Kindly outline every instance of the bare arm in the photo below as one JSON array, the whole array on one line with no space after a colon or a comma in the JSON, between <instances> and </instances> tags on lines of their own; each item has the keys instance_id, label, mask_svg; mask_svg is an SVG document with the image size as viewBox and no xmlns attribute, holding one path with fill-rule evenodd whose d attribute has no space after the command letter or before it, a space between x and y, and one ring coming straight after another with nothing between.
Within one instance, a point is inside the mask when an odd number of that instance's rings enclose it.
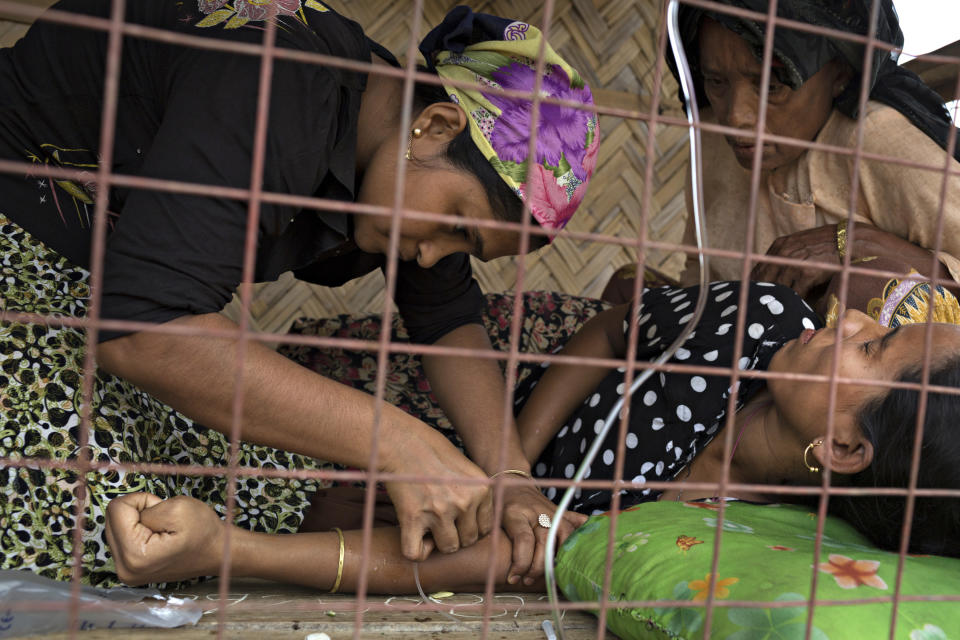
<instances>
[{"instance_id":1,"label":"bare arm","mask_svg":"<svg viewBox=\"0 0 960 640\"><path fill-rule=\"evenodd\" d=\"M504 468L530 472L530 463L524 454L511 410L506 412L510 422L504 431L503 422L505 411L505 382L497 360L481 358L430 356L424 358L424 368L441 405L458 431L471 458L491 476ZM503 527L513 543L513 559L508 578L511 584L517 584L523 576L524 584L533 584L542 574L544 548L547 530L537 524L540 513L553 514L556 506L542 494L533 483L519 485L512 483L504 489ZM476 349L492 349L484 326L473 324L459 327L439 340L438 345ZM563 517L558 536L560 543L585 520L585 516L568 511ZM501 463L501 445L506 437L506 459Z\"/></svg>"},{"instance_id":2,"label":"bare arm","mask_svg":"<svg viewBox=\"0 0 960 640\"><path fill-rule=\"evenodd\" d=\"M244 440L362 468L367 467L374 430L375 407L373 397L320 376L257 343L250 342L244 359L242 389L244 395L241 435ZM103 343L98 350L102 368L126 379L196 421L224 434L230 432L237 352L235 339L141 332ZM452 551L472 543L490 528L492 516L489 490L480 485L391 483L387 484L403 529L404 553L411 558L424 558L431 548L423 539L429 529L441 551ZM379 471L454 478L462 477L483 478L484 474L436 431L396 408L385 404L377 440L379 444ZM235 324L216 314L181 317L172 323L198 328L237 329Z\"/></svg>"},{"instance_id":3,"label":"bare arm","mask_svg":"<svg viewBox=\"0 0 960 640\"><path fill-rule=\"evenodd\" d=\"M862 268L906 274L913 270L924 276L930 277L934 275L931 266L933 253L895 237L875 227L862 223L856 223L856 242L851 252L852 262ZM871 300L882 297L883 290L890 278L886 276L874 275L867 273L849 273L846 307L867 312ZM830 279L824 295L813 308L822 314L826 313L832 301L839 298L842 273L837 273ZM956 295L960 293L957 283L950 279L951 275L944 264L938 260L935 265L937 277L942 279L940 284ZM888 241L896 244L896 250L891 250L885 245Z\"/></svg>"},{"instance_id":4,"label":"bare arm","mask_svg":"<svg viewBox=\"0 0 960 640\"><path fill-rule=\"evenodd\" d=\"M227 525L210 507L195 499L184 496L163 500L150 494L138 493L115 498L108 504L105 533L119 578L128 585L137 585L218 575L221 569L227 533L230 538L230 572L233 577L252 577L302 585L328 592L336 582L339 565L340 542L337 532L285 534L263 534ZM501 536L496 550L492 549L491 538L485 537L478 544L451 555L433 555L419 566L422 587L428 591L447 589L483 591L489 564L495 562L494 577L496 585L504 585L510 558L510 542ZM412 563L401 555L399 531L395 528L373 529L368 567L368 592L406 594L416 592ZM363 531L344 531L344 559L339 591L348 593L356 590L359 580ZM542 589L542 582L534 585L532 589Z\"/></svg>"},{"instance_id":5,"label":"bare arm","mask_svg":"<svg viewBox=\"0 0 960 640\"><path fill-rule=\"evenodd\" d=\"M836 224L829 224L778 238L770 247L766 254L803 260L804 266L759 263L751 273L751 280L778 283L792 288L815 306L819 305L825 287L833 280L839 282L839 275L816 266L816 262L840 262L837 246ZM955 286L946 267L938 260L935 265L930 251L883 229L864 223L857 223L853 242L847 242L847 250L851 255L851 262L861 267L895 271L906 273L913 269L925 276L933 276L933 266L939 278L946 278L944 285L951 289ZM851 297L868 300L879 295L888 278L857 274L850 278Z\"/></svg>"},{"instance_id":6,"label":"bare arm","mask_svg":"<svg viewBox=\"0 0 960 640\"><path fill-rule=\"evenodd\" d=\"M502 469L519 469L529 472L530 467L521 449L516 427L512 420L505 433L502 428L505 406L505 382L498 361L493 359L460 357L424 356L423 365L433 390L445 412L458 431L471 458L490 476ZM435 343L441 346L491 350L489 338L483 326L476 324L460 326ZM505 436L507 440L507 456L502 465L500 459L501 442ZM506 413L512 417L512 410Z\"/></svg>"},{"instance_id":7,"label":"bare arm","mask_svg":"<svg viewBox=\"0 0 960 640\"><path fill-rule=\"evenodd\" d=\"M528 460L536 460L569 416L598 385L609 372L609 367L553 363L549 368L535 388L518 418L521 443ZM570 356L584 356L596 358L622 358L625 353L623 322L629 316L630 304L614 307L602 312L588 321L574 337L569 340L560 354Z\"/></svg>"}]
</instances>

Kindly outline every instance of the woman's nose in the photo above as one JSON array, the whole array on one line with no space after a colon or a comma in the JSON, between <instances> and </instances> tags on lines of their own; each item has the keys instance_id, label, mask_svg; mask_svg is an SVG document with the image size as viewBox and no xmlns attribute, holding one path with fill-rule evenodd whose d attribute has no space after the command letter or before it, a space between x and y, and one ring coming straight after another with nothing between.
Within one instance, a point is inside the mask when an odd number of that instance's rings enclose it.
<instances>
[{"instance_id":1,"label":"woman's nose","mask_svg":"<svg viewBox=\"0 0 960 640\"><path fill-rule=\"evenodd\" d=\"M757 119L758 98L755 91L744 83L735 82L730 84L729 95L729 102L727 112L727 125L733 127L744 129L750 129L756 127Z\"/></svg>"},{"instance_id":2,"label":"woman's nose","mask_svg":"<svg viewBox=\"0 0 960 640\"><path fill-rule=\"evenodd\" d=\"M417 246L417 262L420 267L427 269L432 267L445 257L455 251L446 248L443 244L433 241L420 241Z\"/></svg>"},{"instance_id":3,"label":"woman's nose","mask_svg":"<svg viewBox=\"0 0 960 640\"><path fill-rule=\"evenodd\" d=\"M842 336L845 338L855 335L865 329L869 329L875 326L878 330L882 329L878 323L869 316L855 309L847 309L842 316Z\"/></svg>"}]
</instances>

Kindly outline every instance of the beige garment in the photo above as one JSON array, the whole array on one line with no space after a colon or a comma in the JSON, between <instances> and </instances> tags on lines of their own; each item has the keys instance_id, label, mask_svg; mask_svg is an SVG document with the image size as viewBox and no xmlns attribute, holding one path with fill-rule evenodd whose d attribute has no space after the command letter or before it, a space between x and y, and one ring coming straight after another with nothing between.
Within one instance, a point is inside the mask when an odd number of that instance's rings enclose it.
<instances>
[{"instance_id":1,"label":"beige garment","mask_svg":"<svg viewBox=\"0 0 960 640\"><path fill-rule=\"evenodd\" d=\"M924 248L933 249L942 191L946 152L896 110L876 102L868 102L864 121L863 152L920 163L935 168L921 169L884 161L861 158L855 220L869 223ZM778 237L848 219L854 156L812 149L787 166L761 174L753 252L764 253ZM722 135L703 133L704 196L708 247L743 252L746 248L746 230L750 198L750 171L741 167ZM954 279L960 281L960 226L960 177L953 175L947 192L940 258ZM857 121L835 110L815 141L852 150L856 145ZM741 280L743 259L711 257L711 280ZM700 281L696 256L689 256L681 281L688 285ZM687 221L684 244L696 246L692 214ZM950 157L950 171L960 172L960 163ZM688 211L692 210L688 187Z\"/></svg>"}]
</instances>

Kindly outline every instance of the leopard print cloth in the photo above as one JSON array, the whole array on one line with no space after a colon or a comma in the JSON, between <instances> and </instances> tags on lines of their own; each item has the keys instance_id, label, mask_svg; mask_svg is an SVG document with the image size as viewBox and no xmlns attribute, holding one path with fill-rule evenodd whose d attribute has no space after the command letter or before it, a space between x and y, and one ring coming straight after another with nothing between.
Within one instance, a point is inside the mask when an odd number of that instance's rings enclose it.
<instances>
[{"instance_id":1,"label":"leopard print cloth","mask_svg":"<svg viewBox=\"0 0 960 640\"><path fill-rule=\"evenodd\" d=\"M80 480L75 470L48 467L38 461L77 461L80 441L80 414L85 336L82 329L11 321L0 316L0 535L3 553L0 569L26 569L57 580L70 579ZM127 382L100 371L94 380L88 443L94 462L179 464L226 467L229 456L228 438L196 423ZM89 274L43 245L15 223L0 215L0 311L81 317L86 313ZM86 473L87 496L83 508L82 552L83 583L107 587L118 583L103 533L106 505L113 497L142 490L165 498L182 494L201 499L224 516L228 483L224 477L100 470ZM268 533L296 533L313 493L325 483L314 480L279 479L243 475L235 480L237 526ZM242 443L238 465L250 468L308 469L333 468L330 464L270 448Z\"/></svg>"}]
</instances>

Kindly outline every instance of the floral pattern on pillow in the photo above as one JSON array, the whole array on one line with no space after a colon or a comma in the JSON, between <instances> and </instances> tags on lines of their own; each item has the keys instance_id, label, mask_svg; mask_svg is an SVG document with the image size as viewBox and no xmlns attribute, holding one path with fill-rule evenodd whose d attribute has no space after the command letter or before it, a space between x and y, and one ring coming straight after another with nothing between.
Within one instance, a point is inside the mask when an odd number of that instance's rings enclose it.
<instances>
[{"instance_id":1,"label":"floral pattern on pillow","mask_svg":"<svg viewBox=\"0 0 960 640\"><path fill-rule=\"evenodd\" d=\"M830 517L825 520L820 553L815 555L817 521L806 508L787 505L762 505L728 500L722 526L718 526L720 501L691 503L649 502L619 513L613 539L615 545L606 620L611 631L625 640L663 638L692 640L703 636L708 602L713 606L710 638L729 640L806 638L810 596L816 576L816 599L832 601L853 600L857 603L815 607L808 638L815 640L856 640L891 637L891 599L899 562L898 555L871 547L865 538L841 520ZM960 640L951 630L960 630L960 610L955 601L915 600L913 596L960 596L960 559L907 555L904 565L898 607L894 637L912 640ZM557 556L556 573L559 587L570 600L597 601L602 597L612 513L592 517L566 541ZM715 542L719 530L721 537L718 563L713 567ZM636 602L673 601L665 606L632 606Z\"/></svg>"}]
</instances>

